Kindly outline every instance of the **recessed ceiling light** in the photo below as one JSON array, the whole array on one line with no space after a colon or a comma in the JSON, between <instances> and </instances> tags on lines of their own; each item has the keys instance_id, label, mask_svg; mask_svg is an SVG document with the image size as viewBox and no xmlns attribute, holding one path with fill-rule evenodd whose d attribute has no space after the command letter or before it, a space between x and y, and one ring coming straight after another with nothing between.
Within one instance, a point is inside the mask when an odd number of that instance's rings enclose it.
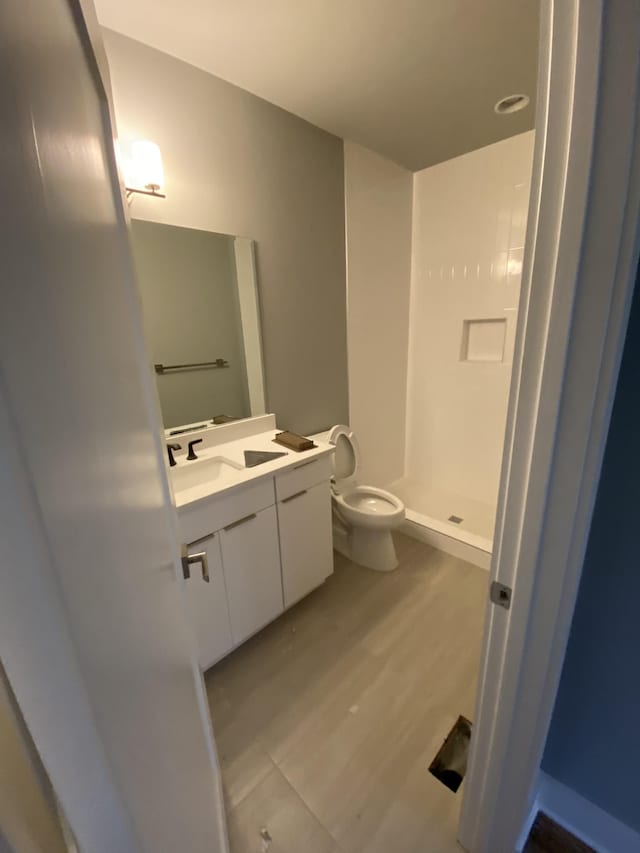
<instances>
[{"instance_id":1,"label":"recessed ceiling light","mask_svg":"<svg viewBox=\"0 0 640 853\"><path fill-rule=\"evenodd\" d=\"M510 114L521 110L527 107L530 102L529 96L522 94L515 94L504 97L495 104L494 109L495 113L500 114Z\"/></svg>"}]
</instances>

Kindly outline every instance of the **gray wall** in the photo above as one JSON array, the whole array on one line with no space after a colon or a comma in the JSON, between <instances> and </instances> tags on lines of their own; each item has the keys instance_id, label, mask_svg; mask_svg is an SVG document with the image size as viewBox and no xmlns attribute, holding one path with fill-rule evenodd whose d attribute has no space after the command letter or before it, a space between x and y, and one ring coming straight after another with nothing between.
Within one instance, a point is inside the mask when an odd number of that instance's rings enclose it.
<instances>
[{"instance_id":1,"label":"gray wall","mask_svg":"<svg viewBox=\"0 0 640 853\"><path fill-rule=\"evenodd\" d=\"M347 379L343 153L341 140L246 92L174 58L106 29L104 35L110 67L119 137L125 140L144 138L158 142L164 159L167 199L134 198L132 211L134 217L253 238L256 242L257 270L261 307L267 407L277 415L280 426L308 433L346 420L348 409Z\"/></svg>"},{"instance_id":2,"label":"gray wall","mask_svg":"<svg viewBox=\"0 0 640 853\"><path fill-rule=\"evenodd\" d=\"M640 285L636 290L587 552L567 653L543 761L543 770L634 829L640 832L640 786L638 779L640 764L640 549L638 534L640 503Z\"/></svg>"}]
</instances>

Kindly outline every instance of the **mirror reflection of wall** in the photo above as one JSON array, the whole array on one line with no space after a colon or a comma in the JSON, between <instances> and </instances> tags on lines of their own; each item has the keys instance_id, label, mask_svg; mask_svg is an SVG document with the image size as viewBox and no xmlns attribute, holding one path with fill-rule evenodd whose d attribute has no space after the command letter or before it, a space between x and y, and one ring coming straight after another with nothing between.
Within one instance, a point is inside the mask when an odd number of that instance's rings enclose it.
<instances>
[{"instance_id":1,"label":"mirror reflection of wall","mask_svg":"<svg viewBox=\"0 0 640 853\"><path fill-rule=\"evenodd\" d=\"M258 308L252 240L200 230L133 219L131 223L131 242L143 307L146 334L153 363L165 367L156 377L165 429L223 416L242 418L265 412ZM214 365L221 358L226 366ZM204 363L206 367L189 367Z\"/></svg>"}]
</instances>

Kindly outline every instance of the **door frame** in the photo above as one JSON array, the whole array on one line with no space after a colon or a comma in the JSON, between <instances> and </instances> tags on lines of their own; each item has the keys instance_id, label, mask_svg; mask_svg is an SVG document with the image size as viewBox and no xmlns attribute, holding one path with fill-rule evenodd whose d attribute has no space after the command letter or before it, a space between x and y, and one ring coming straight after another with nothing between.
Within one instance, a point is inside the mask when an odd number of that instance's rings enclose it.
<instances>
[{"instance_id":1,"label":"door frame","mask_svg":"<svg viewBox=\"0 0 640 853\"><path fill-rule=\"evenodd\" d=\"M584 558L623 347L640 246L640 137L638 126L640 30L635 3L606 3L602 0L543 0L533 174L520 304L495 537L490 579L513 588L510 610L487 603L481 670L468 775L466 779L458 837L464 848L477 853L517 849L536 795L536 784L561 673Z\"/></svg>"}]
</instances>

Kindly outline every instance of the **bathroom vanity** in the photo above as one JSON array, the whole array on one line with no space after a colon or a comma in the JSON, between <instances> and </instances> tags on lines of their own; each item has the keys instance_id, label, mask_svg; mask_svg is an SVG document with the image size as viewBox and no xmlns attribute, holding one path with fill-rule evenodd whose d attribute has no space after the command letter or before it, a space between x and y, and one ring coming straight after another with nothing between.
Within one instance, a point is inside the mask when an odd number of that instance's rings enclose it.
<instances>
[{"instance_id":1,"label":"bathroom vanity","mask_svg":"<svg viewBox=\"0 0 640 853\"><path fill-rule=\"evenodd\" d=\"M273 442L277 430L274 415L264 415L212 428L183 433L175 437L182 446L175 454L176 465L170 469L177 511L179 534L190 555L202 554L206 556L188 566L185 593L197 643L200 667L208 668L319 585L333 572L333 559L330 480L332 446L320 442L316 449L300 452L291 451ZM284 455L252 467L245 467L244 451L280 452ZM196 460L186 460L188 442L199 439Z\"/></svg>"},{"instance_id":2,"label":"bathroom vanity","mask_svg":"<svg viewBox=\"0 0 640 853\"><path fill-rule=\"evenodd\" d=\"M297 453L273 442L277 430L275 416L266 413L258 289L252 239L133 219L131 239L141 293L147 341L152 356L170 463L170 476L177 512L178 534L187 552L183 555L184 589L197 644L200 667L208 668L319 585L333 572L331 488L333 446L319 440L317 448ZM260 454L282 454L252 467Z\"/></svg>"}]
</instances>

